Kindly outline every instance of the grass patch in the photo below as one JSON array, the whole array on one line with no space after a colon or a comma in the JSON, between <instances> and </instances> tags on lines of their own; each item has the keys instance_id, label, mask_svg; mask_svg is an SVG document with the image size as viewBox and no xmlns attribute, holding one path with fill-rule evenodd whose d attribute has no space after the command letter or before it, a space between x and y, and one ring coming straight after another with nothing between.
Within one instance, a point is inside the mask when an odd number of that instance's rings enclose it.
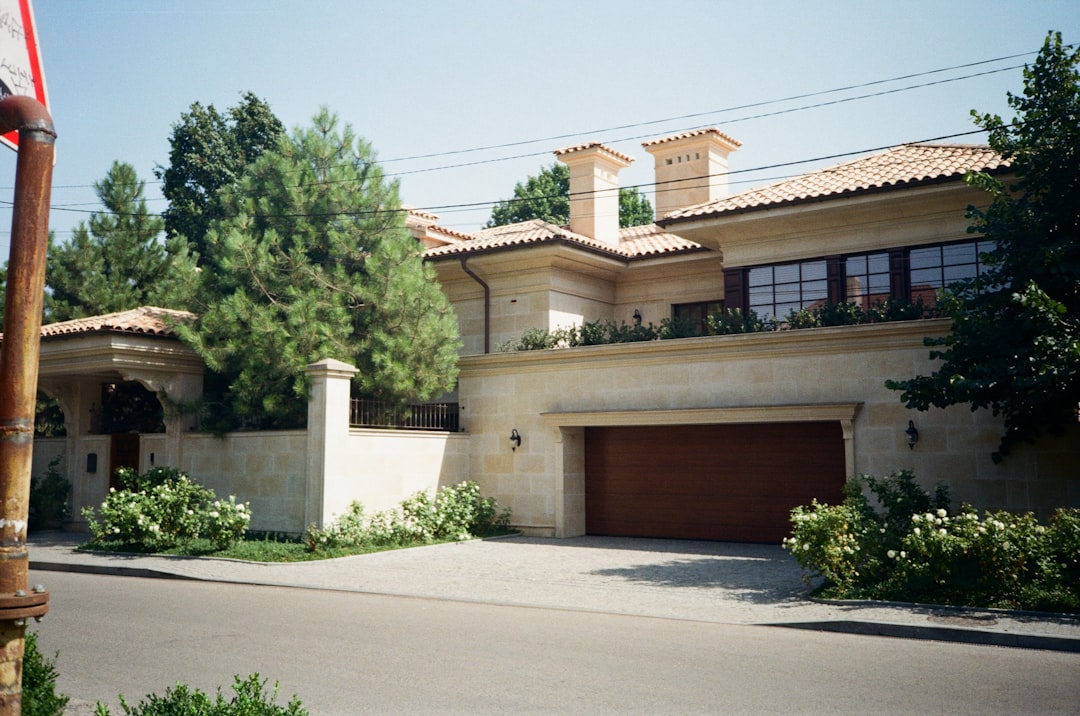
<instances>
[{"instance_id":1,"label":"grass patch","mask_svg":"<svg viewBox=\"0 0 1080 716\"><path fill-rule=\"evenodd\" d=\"M314 552L309 550L299 536L250 534L225 549L218 549L211 540L193 540L166 550L154 551L137 542L112 541L105 543L88 542L78 547L77 551L94 552L116 552L128 554L136 554L223 558L265 563L289 563L322 560L457 541L453 539L430 541L419 540L406 544L380 545L368 544L360 546L324 548ZM481 538L517 534L515 530L501 529L476 538Z\"/></svg>"}]
</instances>

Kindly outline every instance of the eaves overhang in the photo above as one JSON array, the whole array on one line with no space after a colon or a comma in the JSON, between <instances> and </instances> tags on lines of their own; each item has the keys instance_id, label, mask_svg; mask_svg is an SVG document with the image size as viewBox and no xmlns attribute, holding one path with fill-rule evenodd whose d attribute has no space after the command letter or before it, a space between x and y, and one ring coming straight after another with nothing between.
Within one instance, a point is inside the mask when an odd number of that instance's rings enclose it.
<instances>
[{"instance_id":1,"label":"eaves overhang","mask_svg":"<svg viewBox=\"0 0 1080 716\"><path fill-rule=\"evenodd\" d=\"M525 244L519 244L492 246L470 249L461 247L456 251L424 256L424 260L433 263L448 261L459 261L463 258L476 256L535 250L553 247L567 248L576 251L606 258L627 264L639 261L711 251L707 246L695 246L669 250L662 252L646 252L631 255L616 249L607 249L582 243L566 237L553 237L542 241Z\"/></svg>"}]
</instances>

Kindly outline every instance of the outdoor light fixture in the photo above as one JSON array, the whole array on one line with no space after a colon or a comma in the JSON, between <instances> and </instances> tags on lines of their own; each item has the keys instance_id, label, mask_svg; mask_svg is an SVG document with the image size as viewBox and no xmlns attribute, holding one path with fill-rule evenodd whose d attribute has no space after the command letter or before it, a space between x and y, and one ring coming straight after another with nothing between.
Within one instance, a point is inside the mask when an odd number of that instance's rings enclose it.
<instances>
[{"instance_id":1,"label":"outdoor light fixture","mask_svg":"<svg viewBox=\"0 0 1080 716\"><path fill-rule=\"evenodd\" d=\"M520 433L519 433L516 428L511 430L510 440L513 444L512 451L516 451L516 447L520 447L522 440Z\"/></svg>"},{"instance_id":2,"label":"outdoor light fixture","mask_svg":"<svg viewBox=\"0 0 1080 716\"><path fill-rule=\"evenodd\" d=\"M919 432L914 425L913 421L909 420L908 426L905 431L908 441L909 449L913 449L919 438Z\"/></svg>"},{"instance_id":3,"label":"outdoor light fixture","mask_svg":"<svg viewBox=\"0 0 1080 716\"><path fill-rule=\"evenodd\" d=\"M633 315L633 319L636 326L640 326L642 322L642 315L639 309L635 309Z\"/></svg>"}]
</instances>

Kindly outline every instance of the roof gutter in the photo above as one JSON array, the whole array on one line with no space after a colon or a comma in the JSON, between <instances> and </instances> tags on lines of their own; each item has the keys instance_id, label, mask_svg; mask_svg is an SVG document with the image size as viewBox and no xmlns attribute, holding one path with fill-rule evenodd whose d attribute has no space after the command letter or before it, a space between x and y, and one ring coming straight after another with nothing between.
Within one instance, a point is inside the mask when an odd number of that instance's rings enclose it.
<instances>
[{"instance_id":1,"label":"roof gutter","mask_svg":"<svg viewBox=\"0 0 1080 716\"><path fill-rule=\"evenodd\" d=\"M463 271L483 288L484 294L483 304L484 306L484 354L490 353L490 289L487 283L482 280L478 275L469 268L467 264L469 256L468 255L460 257L460 263Z\"/></svg>"}]
</instances>

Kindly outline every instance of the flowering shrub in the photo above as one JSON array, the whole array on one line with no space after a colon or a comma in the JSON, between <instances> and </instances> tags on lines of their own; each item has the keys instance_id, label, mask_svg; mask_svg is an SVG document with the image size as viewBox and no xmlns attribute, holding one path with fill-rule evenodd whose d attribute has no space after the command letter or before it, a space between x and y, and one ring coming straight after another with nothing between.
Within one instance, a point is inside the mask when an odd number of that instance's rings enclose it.
<instances>
[{"instance_id":1,"label":"flowering shrub","mask_svg":"<svg viewBox=\"0 0 1080 716\"><path fill-rule=\"evenodd\" d=\"M120 474L122 490L112 489L98 509L87 508L83 510L94 543L121 542L149 551L165 550L195 539L210 539L220 549L224 549L243 536L250 522L250 512L247 503L237 503L232 495L226 500L218 500L213 491L192 481L182 472L160 468L140 476L131 471Z\"/></svg>"},{"instance_id":2,"label":"flowering shrub","mask_svg":"<svg viewBox=\"0 0 1080 716\"><path fill-rule=\"evenodd\" d=\"M271 689L267 689L267 679L260 679L258 672L243 678L235 675L233 685L234 697L227 699L220 688L214 698L196 688L180 683L166 689L164 696L150 694L136 705L130 705L121 694L120 699L122 711L125 716L164 716L186 714L209 716L307 716L308 712L295 694L286 705L277 705L278 685L276 681ZM94 716L110 716L111 712L106 706L99 704Z\"/></svg>"},{"instance_id":3,"label":"flowering shrub","mask_svg":"<svg viewBox=\"0 0 1080 716\"><path fill-rule=\"evenodd\" d=\"M434 497L422 491L403 501L397 509L380 512L367 517L361 504L354 501L347 512L339 516L329 525L321 529L312 525L305 533L304 540L310 550L350 547L401 545L449 540L463 540L505 528L509 520L509 511L498 511L495 499L482 497L476 482L466 481L456 485L441 488Z\"/></svg>"},{"instance_id":4,"label":"flowering shrub","mask_svg":"<svg viewBox=\"0 0 1080 716\"><path fill-rule=\"evenodd\" d=\"M1080 612L1080 509L1059 509L1048 526L1040 525L1033 515L996 512L980 517L974 509L966 505L956 515L949 512L946 494L941 490L933 497L918 487L910 473L902 472L880 480L865 476L854 481L844 504L832 506L815 503L792 510L793 534L783 542L807 574L824 578L822 595L839 598L864 598L976 606ZM861 492L864 485L877 497L880 513Z\"/></svg>"}]
</instances>

